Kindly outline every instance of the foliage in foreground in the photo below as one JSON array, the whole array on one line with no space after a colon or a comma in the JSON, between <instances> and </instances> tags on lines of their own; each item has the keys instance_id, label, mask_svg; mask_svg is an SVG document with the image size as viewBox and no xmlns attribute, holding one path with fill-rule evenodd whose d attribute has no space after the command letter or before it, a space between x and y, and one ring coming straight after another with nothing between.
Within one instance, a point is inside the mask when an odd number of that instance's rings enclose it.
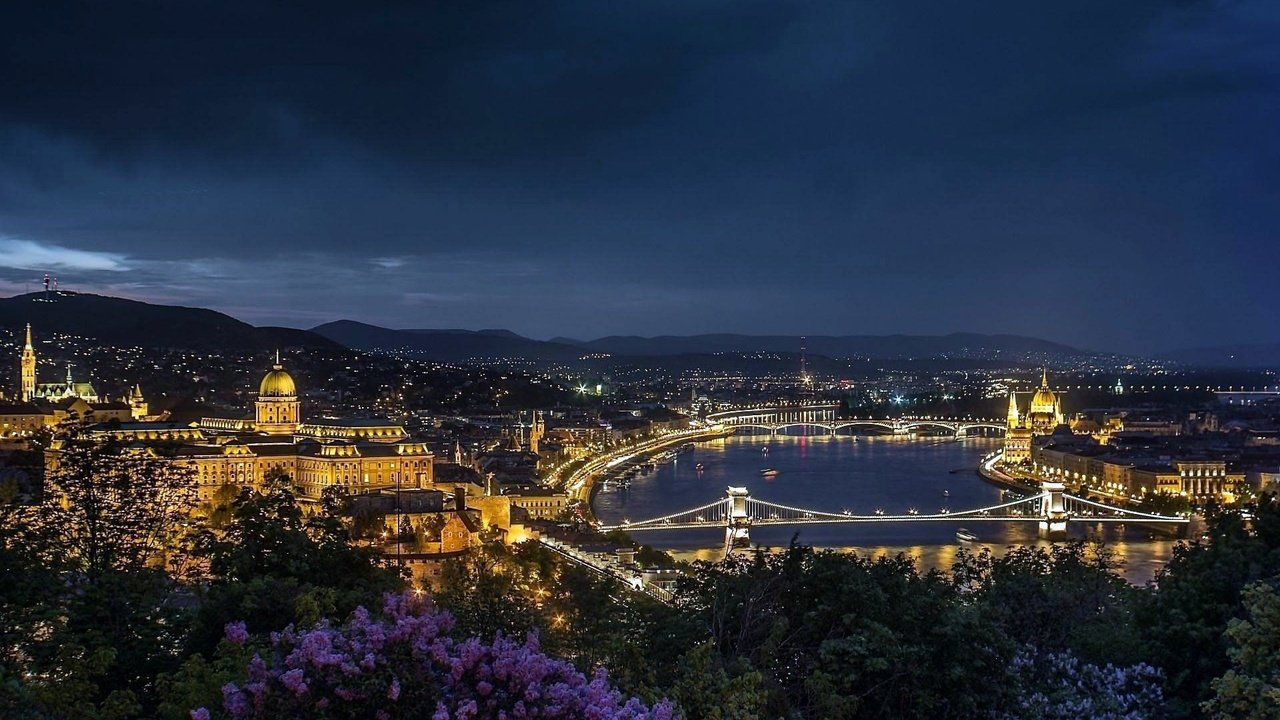
<instances>
[{"instance_id":1,"label":"foliage in foreground","mask_svg":"<svg viewBox=\"0 0 1280 720\"><path fill-rule=\"evenodd\" d=\"M228 682L222 689L225 715L235 720L289 717L340 718L371 717L387 720L398 718L555 718L593 720L670 720L674 714L666 702L647 709L638 699L625 700L610 686L603 670L589 680L570 663L543 655L534 636L520 643L499 634L491 643L475 637L460 641L452 638L453 620L448 613L437 610L425 596L388 594L380 618L359 607L347 622L337 627L323 621L303 632L291 627L271 635L270 646L252 654L243 682ZM228 625L227 641L219 653L246 655L248 634L240 623ZM200 708L192 713L195 718L223 717L216 709Z\"/></svg>"},{"instance_id":2,"label":"foliage in foreground","mask_svg":"<svg viewBox=\"0 0 1280 720\"><path fill-rule=\"evenodd\" d=\"M624 712L666 714L668 696L678 716L719 720L931 717L942 718L1277 718L1280 657L1280 502L1260 497L1250 527L1231 513L1210 517L1210 541L1182 544L1151 587L1132 587L1122 580L1109 553L1078 544L1012 549L1002 556L961 554L950 572L919 572L908 558L868 558L801 547L697 565L672 605L659 604L568 564L533 543L514 549L492 546L448 568L435 600L449 615L410 602L376 615L356 610L404 589L404 579L368 551L353 548L346 528L328 508L311 517L300 514L288 479L278 477L259 491L228 490L224 506L195 517L172 513L173 501L191 493L190 474L116 444L83 442L64 453L54 484L61 492L36 508L0 504L0 717L33 720L93 718L188 718L192 707L225 714L223 688L231 684L233 707L287 716L329 697L328 717L370 717L414 704L430 718L443 702L450 714L498 697L557 689ZM368 671L356 648L378 632L393 635L416 617L423 627L375 653ZM538 672L505 687L485 675L521 657ZM323 644L343 661L319 665L308 653ZM343 686L344 662L360 668L358 687ZM430 647L430 660L413 654L416 639ZM603 667L617 693L595 676ZM537 633L537 645L513 641Z\"/></svg>"}]
</instances>

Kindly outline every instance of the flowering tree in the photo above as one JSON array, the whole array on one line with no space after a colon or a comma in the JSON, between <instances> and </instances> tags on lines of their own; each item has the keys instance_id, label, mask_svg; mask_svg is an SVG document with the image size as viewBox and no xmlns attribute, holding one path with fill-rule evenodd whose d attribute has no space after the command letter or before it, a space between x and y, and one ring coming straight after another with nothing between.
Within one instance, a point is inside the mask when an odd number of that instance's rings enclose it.
<instances>
[{"instance_id":1,"label":"flowering tree","mask_svg":"<svg viewBox=\"0 0 1280 720\"><path fill-rule=\"evenodd\" d=\"M289 717L461 720L560 718L567 720L669 720L675 713L665 701L649 709L635 698L624 700L602 671L589 680L569 663L542 654L534 637L520 643L500 635L490 644L474 638L459 642L451 638L452 616L436 609L428 599L406 594L387 594L382 618L359 607L345 625L334 627L323 621L306 631L291 628L271 635L270 648L254 654L248 664L246 681L223 686L223 711L234 720ZM228 643L244 649L250 638L242 623L232 623L226 627ZM204 707L191 712L192 720L209 720L219 714Z\"/></svg>"},{"instance_id":2,"label":"flowering tree","mask_svg":"<svg viewBox=\"0 0 1280 720\"><path fill-rule=\"evenodd\" d=\"M1100 666L1082 662L1069 653L1035 653L1027 649L1015 656L1012 669L1018 686L1016 709L1005 717L1021 720L1077 720L1082 717L1103 720L1141 720L1162 716L1161 672L1147 664L1119 667L1110 664Z\"/></svg>"}]
</instances>

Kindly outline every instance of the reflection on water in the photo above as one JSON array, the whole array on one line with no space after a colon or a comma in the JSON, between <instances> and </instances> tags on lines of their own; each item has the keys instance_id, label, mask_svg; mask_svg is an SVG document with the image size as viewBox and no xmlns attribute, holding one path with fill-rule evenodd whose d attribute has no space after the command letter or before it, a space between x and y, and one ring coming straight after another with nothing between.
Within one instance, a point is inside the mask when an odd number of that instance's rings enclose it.
<instances>
[{"instance_id":1,"label":"reflection on water","mask_svg":"<svg viewBox=\"0 0 1280 720\"><path fill-rule=\"evenodd\" d=\"M1001 498L999 489L983 481L974 470L980 458L999 445L999 439L921 439L812 436L739 436L698 444L696 450L635 479L628 488L600 492L593 506L597 517L605 523L652 518L705 504L724 495L727 485L746 486L754 498L816 510L869 514L878 508L892 515L913 508L928 514L948 507L952 512L997 504ZM1035 523L935 522L752 527L752 543L772 547L785 547L795 535L801 543L876 556L904 552L916 558L922 566L949 568L959 547L954 532L962 525L978 535L979 541L968 545L976 551L985 546L998 553L1010 545L1048 545L1037 537ZM1175 541L1151 538L1146 530L1072 523L1072 537L1106 539L1118 559L1125 563L1124 572L1129 581L1144 584L1169 557ZM637 540L675 551L681 559L717 559L724 532L708 529L637 533ZM777 469L776 477L761 476L762 469Z\"/></svg>"}]
</instances>

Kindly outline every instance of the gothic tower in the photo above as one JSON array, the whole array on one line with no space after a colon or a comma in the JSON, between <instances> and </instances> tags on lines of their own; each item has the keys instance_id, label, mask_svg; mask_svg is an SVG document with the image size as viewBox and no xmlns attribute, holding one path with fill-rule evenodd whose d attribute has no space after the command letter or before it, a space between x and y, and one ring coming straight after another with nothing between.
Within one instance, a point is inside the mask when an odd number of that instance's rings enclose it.
<instances>
[{"instance_id":1,"label":"gothic tower","mask_svg":"<svg viewBox=\"0 0 1280 720\"><path fill-rule=\"evenodd\" d=\"M141 391L140 385L136 385L129 395L128 402L131 413L131 417L135 420L142 420L148 415L149 407Z\"/></svg>"},{"instance_id":2,"label":"gothic tower","mask_svg":"<svg viewBox=\"0 0 1280 720\"><path fill-rule=\"evenodd\" d=\"M34 398L36 389L36 357L32 342L31 325L27 324L26 329L25 344L21 354L20 371L20 397L23 402L29 402Z\"/></svg>"},{"instance_id":3,"label":"gothic tower","mask_svg":"<svg viewBox=\"0 0 1280 720\"><path fill-rule=\"evenodd\" d=\"M532 423L529 438L529 451L535 454L539 454L539 445L545 431L545 426L543 422L541 411L534 411Z\"/></svg>"}]
</instances>

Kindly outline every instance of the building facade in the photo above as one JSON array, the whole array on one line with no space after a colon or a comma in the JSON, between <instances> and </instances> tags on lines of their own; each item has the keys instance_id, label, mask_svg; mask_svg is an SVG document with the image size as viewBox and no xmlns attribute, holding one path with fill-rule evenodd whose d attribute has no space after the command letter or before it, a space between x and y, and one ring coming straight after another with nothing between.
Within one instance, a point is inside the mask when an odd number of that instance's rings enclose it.
<instances>
[{"instance_id":1,"label":"building facade","mask_svg":"<svg viewBox=\"0 0 1280 720\"><path fill-rule=\"evenodd\" d=\"M40 384L37 375L37 355L34 349L32 327L28 324L25 329L25 341L18 360L18 402L0 406L0 440L20 441L42 430L70 421L86 422L129 421L137 418L139 409L144 412L147 406L140 387L135 387L135 393L128 402L114 402L100 396L90 382L77 382L73 379L70 364L64 381Z\"/></svg>"},{"instance_id":2,"label":"building facade","mask_svg":"<svg viewBox=\"0 0 1280 720\"><path fill-rule=\"evenodd\" d=\"M423 442L413 441L402 426L383 420L323 419L304 421L294 379L277 360L260 384L252 418L208 417L190 425L160 422L125 422L96 430L102 434L113 435L144 451L190 464L195 472L201 501L213 500L222 490L260 486L272 475L283 474L292 479L301 503L318 503L330 487L349 494L386 490L430 488L433 482L434 455Z\"/></svg>"},{"instance_id":3,"label":"building facade","mask_svg":"<svg viewBox=\"0 0 1280 720\"><path fill-rule=\"evenodd\" d=\"M1051 434L1057 428L1065 423L1060 397L1049 388L1046 370L1042 374L1042 383L1033 396L1026 413L1021 412L1014 392L1010 389L1003 459L1006 464L1024 464L1032 459L1033 438Z\"/></svg>"}]
</instances>

